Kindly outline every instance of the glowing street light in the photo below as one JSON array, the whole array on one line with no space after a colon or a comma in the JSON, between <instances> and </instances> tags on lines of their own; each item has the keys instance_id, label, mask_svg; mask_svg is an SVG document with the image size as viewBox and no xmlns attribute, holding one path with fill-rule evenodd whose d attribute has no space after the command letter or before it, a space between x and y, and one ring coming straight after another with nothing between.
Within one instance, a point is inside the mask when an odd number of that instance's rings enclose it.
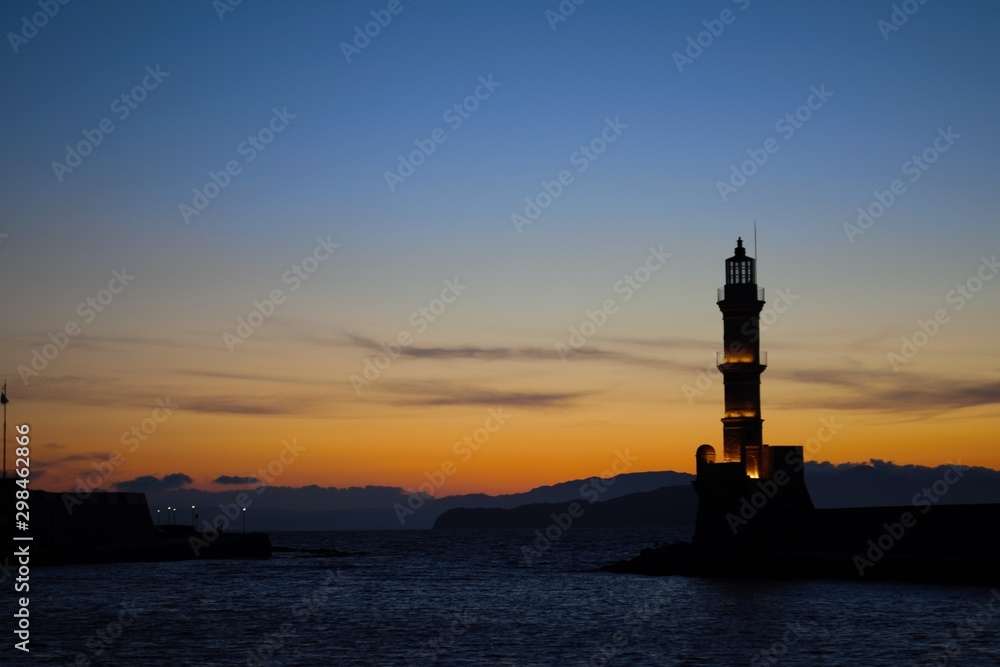
<instances>
[{"instance_id":1,"label":"glowing street light","mask_svg":"<svg viewBox=\"0 0 1000 667\"><path fill-rule=\"evenodd\" d=\"M242 508L243 516L243 532L245 535L246 531L246 507Z\"/></svg>"}]
</instances>

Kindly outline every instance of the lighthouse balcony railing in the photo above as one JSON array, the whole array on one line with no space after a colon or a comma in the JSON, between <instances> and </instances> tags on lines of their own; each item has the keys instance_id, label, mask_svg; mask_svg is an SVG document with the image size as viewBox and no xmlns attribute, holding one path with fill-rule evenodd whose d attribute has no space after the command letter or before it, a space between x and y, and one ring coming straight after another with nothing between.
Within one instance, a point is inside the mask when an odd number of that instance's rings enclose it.
<instances>
[{"instance_id":1,"label":"lighthouse balcony railing","mask_svg":"<svg viewBox=\"0 0 1000 667\"><path fill-rule=\"evenodd\" d=\"M733 284L718 288L717 293L717 301L721 302L727 299L727 289L729 290L730 298L746 298L747 294L745 289L751 286L748 284ZM756 296L758 301L765 301L765 289L762 287L756 287Z\"/></svg>"},{"instance_id":2,"label":"lighthouse balcony railing","mask_svg":"<svg viewBox=\"0 0 1000 667\"><path fill-rule=\"evenodd\" d=\"M732 364L750 364L763 366L767 366L767 351L762 351L758 353L758 357L755 361L753 353L748 351L744 352L738 351L733 352L719 351L716 354L716 366Z\"/></svg>"}]
</instances>

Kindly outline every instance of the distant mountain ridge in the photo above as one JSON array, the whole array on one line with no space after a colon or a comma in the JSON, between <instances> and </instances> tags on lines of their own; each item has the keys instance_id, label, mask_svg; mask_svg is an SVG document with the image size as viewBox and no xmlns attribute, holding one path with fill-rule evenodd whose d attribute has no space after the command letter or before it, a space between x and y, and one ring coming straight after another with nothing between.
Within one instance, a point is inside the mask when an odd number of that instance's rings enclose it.
<instances>
[{"instance_id":1,"label":"distant mountain ridge","mask_svg":"<svg viewBox=\"0 0 1000 667\"><path fill-rule=\"evenodd\" d=\"M536 488L527 492L494 496L483 494L469 494L449 496L438 499L415 496L401 491L393 495L391 503L382 498L383 506L352 509L303 510L263 505L272 489L261 494L258 507L251 508L254 530L363 530L430 529L441 514L454 508L483 508L508 509L530 504L562 503L593 498L607 500L668 487L688 485L694 475L667 471L623 474L610 479L594 478L575 480ZM200 503L178 502L181 506L196 504L200 507L210 504L203 499ZM227 503L233 494L224 494Z\"/></svg>"},{"instance_id":2,"label":"distant mountain ridge","mask_svg":"<svg viewBox=\"0 0 1000 667\"><path fill-rule=\"evenodd\" d=\"M936 505L1000 503L1000 472L985 468L901 466L875 459L866 465L818 463L806 463L806 479L814 504L821 508L904 506L931 508ZM590 504L588 499L578 498L580 516L573 521L573 526L584 527L694 526L697 509L697 499L692 486L686 483L649 492L626 495ZM537 529L556 522L568 512L568 502L527 505L512 509L452 509L442 514L433 527L441 529L469 528L484 529L511 528Z\"/></svg>"},{"instance_id":3,"label":"distant mountain ridge","mask_svg":"<svg viewBox=\"0 0 1000 667\"><path fill-rule=\"evenodd\" d=\"M257 489L237 486L227 491L209 491L185 488L147 492L151 509L196 506L200 522L212 518L241 495L248 497L248 530L361 530L430 529L438 518L448 510L460 508L512 509L523 505L556 504L578 500L587 505L596 492L599 502L608 502L633 494L649 492L668 487L690 487L693 474L665 471L622 474L613 478L614 483L593 484L598 478L579 479L536 488L526 492L505 495L469 494L442 497L414 496L400 488L379 486L336 488L313 485L301 487L261 487ZM936 481L939 487L947 468L903 465L877 460L861 464L837 464L812 462L806 463L806 482L817 507L845 507L909 505L925 488L932 491ZM1000 503L1000 471L979 467L966 468L959 482L950 486L937 502L948 504L963 503ZM176 523L189 523L192 517L185 511L174 513ZM400 521L400 508L411 509L411 504L417 506ZM673 508L660 507L654 511L670 514ZM601 509L590 521L596 521L604 515Z\"/></svg>"},{"instance_id":4,"label":"distant mountain ridge","mask_svg":"<svg viewBox=\"0 0 1000 667\"><path fill-rule=\"evenodd\" d=\"M873 458L865 464L834 464L827 462L807 462L805 472L806 482L815 505L824 508L912 505L917 497L926 497L935 503L950 504L979 504L1000 502L1000 472L989 468L956 466L963 472L955 484L945 484L946 476L950 478L951 465L933 467L901 465Z\"/></svg>"},{"instance_id":5,"label":"distant mountain ridge","mask_svg":"<svg viewBox=\"0 0 1000 667\"><path fill-rule=\"evenodd\" d=\"M511 509L491 508L457 508L446 511L438 517L434 525L434 529L540 529L551 523L566 525L566 516L571 515L573 528L590 528L674 527L693 526L697 510L697 498L691 484L665 487L652 491L628 494L612 499L592 502L579 498L566 502L523 505Z\"/></svg>"}]
</instances>

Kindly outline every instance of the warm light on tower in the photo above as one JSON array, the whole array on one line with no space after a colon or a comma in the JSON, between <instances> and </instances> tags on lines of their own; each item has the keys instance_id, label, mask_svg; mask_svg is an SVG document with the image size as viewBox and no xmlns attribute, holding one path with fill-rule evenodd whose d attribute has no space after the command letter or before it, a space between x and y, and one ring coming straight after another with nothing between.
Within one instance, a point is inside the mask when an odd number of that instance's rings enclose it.
<instances>
[{"instance_id":1,"label":"warm light on tower","mask_svg":"<svg viewBox=\"0 0 1000 667\"><path fill-rule=\"evenodd\" d=\"M759 348L760 337L759 316L764 304L764 290L758 288L756 282L756 264L754 258L747 256L740 237L733 256L726 260L726 284L718 293L718 305L723 315L724 327L724 350L717 355L718 368L723 375L725 396L723 455L723 462L743 462L748 476L758 478L762 453L762 422L760 406L760 377L766 366L766 355L762 355Z\"/></svg>"}]
</instances>

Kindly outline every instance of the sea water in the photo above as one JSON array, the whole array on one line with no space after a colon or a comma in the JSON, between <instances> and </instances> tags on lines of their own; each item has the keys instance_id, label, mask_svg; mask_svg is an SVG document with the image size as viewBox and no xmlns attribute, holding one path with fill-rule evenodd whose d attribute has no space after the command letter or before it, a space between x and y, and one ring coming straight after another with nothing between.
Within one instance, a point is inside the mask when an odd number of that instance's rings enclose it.
<instances>
[{"instance_id":1,"label":"sea water","mask_svg":"<svg viewBox=\"0 0 1000 667\"><path fill-rule=\"evenodd\" d=\"M273 544L301 548L334 548L361 554L342 557L279 552L273 559L117 564L36 568L31 572L31 655L13 649L13 634L0 655L0 664L145 666L450 665L596 665L1000 665L1000 592L988 588L869 582L803 581L755 581L611 574L593 571L600 565L636 555L641 548L688 536L668 529L573 530L546 547L533 531L376 531L272 533Z\"/></svg>"}]
</instances>

